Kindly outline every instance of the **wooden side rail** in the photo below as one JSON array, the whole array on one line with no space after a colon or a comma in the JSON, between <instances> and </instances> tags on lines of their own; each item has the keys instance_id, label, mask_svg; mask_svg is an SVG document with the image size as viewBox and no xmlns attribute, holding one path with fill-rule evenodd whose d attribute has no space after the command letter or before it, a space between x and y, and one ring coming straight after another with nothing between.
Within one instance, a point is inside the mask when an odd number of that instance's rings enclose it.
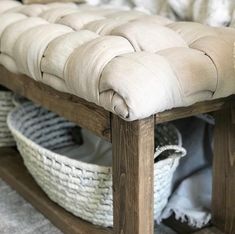
<instances>
[{"instance_id":1,"label":"wooden side rail","mask_svg":"<svg viewBox=\"0 0 235 234\"><path fill-rule=\"evenodd\" d=\"M1 85L11 90L20 95L26 97L36 103L41 105L71 121L75 122L82 127L90 130L99 136L111 142L111 116L109 112L100 107L81 98L68 94L57 91L42 83L37 82L27 76L16 74L10 72L0 65L0 85ZM234 99L234 96L230 97L215 100L198 103L188 107L175 108L155 115L155 122L156 124L187 117L194 115L216 111L225 108L229 100Z\"/></svg>"},{"instance_id":2,"label":"wooden side rail","mask_svg":"<svg viewBox=\"0 0 235 234\"><path fill-rule=\"evenodd\" d=\"M199 102L191 106L187 107L183 107L175 108L171 110L165 111L161 113L155 115L155 123L161 123L178 119L180 119L188 117L205 113L213 112L224 109L224 108L228 107L229 103L233 100L235 101L235 96L229 96L231 97L222 98L214 100L209 101Z\"/></svg>"},{"instance_id":3,"label":"wooden side rail","mask_svg":"<svg viewBox=\"0 0 235 234\"><path fill-rule=\"evenodd\" d=\"M13 91L18 94L23 96L31 100L36 103L41 105L50 110L60 115L84 128L88 129L93 132L97 135L105 139L110 141L110 113L102 108L92 103L86 101L76 96L60 92L57 91L42 83L37 82L30 78L26 76L12 73L8 71L2 66L0 64L0 85L1 85Z\"/></svg>"}]
</instances>

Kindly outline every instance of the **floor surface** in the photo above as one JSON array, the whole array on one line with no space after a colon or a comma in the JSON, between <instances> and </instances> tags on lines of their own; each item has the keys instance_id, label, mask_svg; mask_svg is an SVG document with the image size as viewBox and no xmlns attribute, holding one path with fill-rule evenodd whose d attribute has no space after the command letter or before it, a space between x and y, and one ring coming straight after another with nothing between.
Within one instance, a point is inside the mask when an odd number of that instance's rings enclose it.
<instances>
[{"instance_id":1,"label":"floor surface","mask_svg":"<svg viewBox=\"0 0 235 234\"><path fill-rule=\"evenodd\" d=\"M0 179L0 234L63 234L55 226L40 213L26 201L15 191L10 188L4 181ZM176 234L172 230L165 226L162 225L157 227L157 233L155 230L155 234Z\"/></svg>"}]
</instances>

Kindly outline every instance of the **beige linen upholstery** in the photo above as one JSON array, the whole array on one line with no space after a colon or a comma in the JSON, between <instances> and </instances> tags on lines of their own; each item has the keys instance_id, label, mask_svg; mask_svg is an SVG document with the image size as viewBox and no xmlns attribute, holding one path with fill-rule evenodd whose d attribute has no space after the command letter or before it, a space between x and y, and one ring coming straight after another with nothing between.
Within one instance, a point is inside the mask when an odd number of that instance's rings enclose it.
<instances>
[{"instance_id":1,"label":"beige linen upholstery","mask_svg":"<svg viewBox=\"0 0 235 234\"><path fill-rule=\"evenodd\" d=\"M219 28L211 27L191 22L175 22L159 16L153 16L137 11L125 11L104 6L96 7L78 4L56 4L21 6L11 1L0 1L0 63L12 72L25 74L37 81L42 82L60 91L73 94L97 104L129 121L144 118L156 113L175 107L188 106L200 101L210 100L235 94L234 48L235 36L235 29Z\"/></svg>"},{"instance_id":2,"label":"beige linen upholstery","mask_svg":"<svg viewBox=\"0 0 235 234\"><path fill-rule=\"evenodd\" d=\"M18 6L22 6L21 5L19 2L15 1L5 0L1 0L0 3L0 14L7 11L8 10L14 8Z\"/></svg>"}]
</instances>

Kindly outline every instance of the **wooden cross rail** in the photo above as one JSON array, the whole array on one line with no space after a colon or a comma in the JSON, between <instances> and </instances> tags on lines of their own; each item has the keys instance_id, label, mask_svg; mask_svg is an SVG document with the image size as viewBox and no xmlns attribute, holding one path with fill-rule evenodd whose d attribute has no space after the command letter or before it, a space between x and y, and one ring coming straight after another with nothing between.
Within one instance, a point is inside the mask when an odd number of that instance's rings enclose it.
<instances>
[{"instance_id":1,"label":"wooden cross rail","mask_svg":"<svg viewBox=\"0 0 235 234\"><path fill-rule=\"evenodd\" d=\"M1 85L53 111L84 128L89 129L97 135L111 142L113 149L113 194L114 216L114 229L109 229L101 228L93 225L74 217L70 214L50 201L40 192L38 187L34 184L25 170L14 165L12 157L1 159L1 155L8 156L15 153L6 153L0 152L0 176L6 180L9 184L18 191L54 223L66 233L73 234L104 234L108 233L119 234L153 234L153 183L154 125L160 123L203 113L211 112L215 112L216 123L215 134L215 148L213 172L213 224L223 232L231 234L235 234L235 146L234 96L226 98L198 103L189 107L177 108L157 114L148 118L131 122L127 122L94 104L72 95L59 92L41 83L39 83L23 75L12 74L0 65L0 85ZM216 228L203 230L205 231L200 233L219 233ZM33 191L37 190L39 196Z\"/></svg>"}]
</instances>

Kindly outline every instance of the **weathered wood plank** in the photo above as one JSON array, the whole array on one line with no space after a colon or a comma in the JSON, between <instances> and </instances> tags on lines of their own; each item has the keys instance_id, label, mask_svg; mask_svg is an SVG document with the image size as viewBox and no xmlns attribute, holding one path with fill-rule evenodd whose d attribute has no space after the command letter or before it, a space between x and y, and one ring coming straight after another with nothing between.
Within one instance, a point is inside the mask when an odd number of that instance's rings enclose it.
<instances>
[{"instance_id":1,"label":"weathered wood plank","mask_svg":"<svg viewBox=\"0 0 235 234\"><path fill-rule=\"evenodd\" d=\"M113 116L112 121L113 162L113 186L114 208L114 234L153 234L153 167L154 157L153 159L154 151L154 118L152 117L143 120L131 122L128 123L116 116Z\"/></svg>"},{"instance_id":2,"label":"weathered wood plank","mask_svg":"<svg viewBox=\"0 0 235 234\"><path fill-rule=\"evenodd\" d=\"M102 137L110 141L110 113L102 108L81 98L54 90L48 86L33 80L24 75L14 74L8 71L2 66L0 64L0 84L25 97L55 112L71 121L75 122L81 126L90 130ZM177 108L159 113L155 115L155 122L160 123L204 113L215 111L226 107L226 103L231 99L234 99L234 95L230 97L198 103L188 107Z\"/></svg>"},{"instance_id":3,"label":"weathered wood plank","mask_svg":"<svg viewBox=\"0 0 235 234\"><path fill-rule=\"evenodd\" d=\"M76 217L59 206L55 203L51 201L36 183L28 172L23 164L22 160L17 151L9 148L1 149L0 147L0 177L6 181L10 186L18 192L36 208L41 212L56 226L62 230L66 234L109 234L113 233L112 229L104 228L99 227L91 224Z\"/></svg>"},{"instance_id":4,"label":"weathered wood plank","mask_svg":"<svg viewBox=\"0 0 235 234\"><path fill-rule=\"evenodd\" d=\"M230 100L235 100L235 96L230 96L230 97L218 99L210 101L206 101L197 103L191 106L187 107L174 108L174 109L162 112L155 115L155 119L156 123L161 123L174 120L183 118L204 113L207 113L219 110L225 108L228 104Z\"/></svg>"},{"instance_id":5,"label":"weathered wood plank","mask_svg":"<svg viewBox=\"0 0 235 234\"><path fill-rule=\"evenodd\" d=\"M232 102L229 107L223 110L218 111L215 113L216 123L214 135L214 150L213 173L213 190L212 203L213 225L226 233L231 234L235 234L235 153L234 149L235 141L235 123L234 118L235 102Z\"/></svg>"},{"instance_id":6,"label":"weathered wood plank","mask_svg":"<svg viewBox=\"0 0 235 234\"><path fill-rule=\"evenodd\" d=\"M71 121L76 123L82 127L90 130L109 141L110 139L110 113L102 108L92 103L86 101L76 96L56 91L48 86L41 83L37 82L30 78L26 76L12 73L8 71L2 66L0 64L0 85L4 86L18 94L28 98L34 102L39 104L60 115Z\"/></svg>"}]
</instances>

